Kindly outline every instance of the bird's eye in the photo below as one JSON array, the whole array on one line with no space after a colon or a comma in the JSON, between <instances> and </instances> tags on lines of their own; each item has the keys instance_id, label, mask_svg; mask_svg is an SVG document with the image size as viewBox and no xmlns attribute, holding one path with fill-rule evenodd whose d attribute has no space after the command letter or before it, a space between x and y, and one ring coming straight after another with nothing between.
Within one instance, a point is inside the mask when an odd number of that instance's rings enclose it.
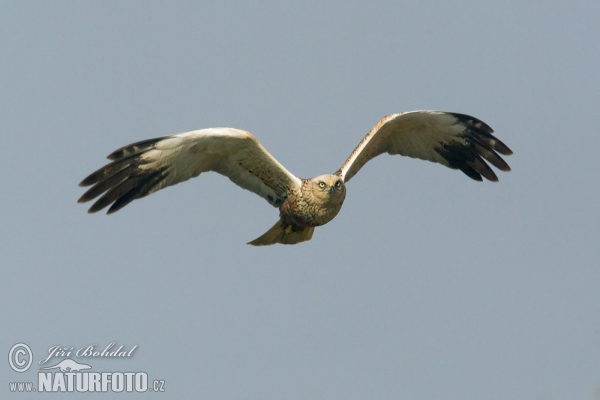
<instances>
[{"instance_id":1,"label":"bird's eye","mask_svg":"<svg viewBox=\"0 0 600 400\"><path fill-rule=\"evenodd\" d=\"M335 185L337 187L335 188L340 188L341 186L341 181L337 181Z\"/></svg>"},{"instance_id":2,"label":"bird's eye","mask_svg":"<svg viewBox=\"0 0 600 400\"><path fill-rule=\"evenodd\" d=\"M325 188L326 186L327 185L323 182L319 182L319 187L321 188Z\"/></svg>"}]
</instances>

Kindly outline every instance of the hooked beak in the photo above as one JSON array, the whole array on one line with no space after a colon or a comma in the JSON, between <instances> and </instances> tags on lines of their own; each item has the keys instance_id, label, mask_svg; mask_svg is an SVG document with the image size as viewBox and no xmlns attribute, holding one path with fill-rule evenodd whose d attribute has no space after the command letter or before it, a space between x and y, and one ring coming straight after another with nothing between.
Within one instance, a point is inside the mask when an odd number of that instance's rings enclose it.
<instances>
[{"instance_id":1,"label":"hooked beak","mask_svg":"<svg viewBox=\"0 0 600 400\"><path fill-rule=\"evenodd\" d=\"M330 195L333 195L335 193L336 189L335 185L331 184L333 185L330 185L329 192Z\"/></svg>"}]
</instances>

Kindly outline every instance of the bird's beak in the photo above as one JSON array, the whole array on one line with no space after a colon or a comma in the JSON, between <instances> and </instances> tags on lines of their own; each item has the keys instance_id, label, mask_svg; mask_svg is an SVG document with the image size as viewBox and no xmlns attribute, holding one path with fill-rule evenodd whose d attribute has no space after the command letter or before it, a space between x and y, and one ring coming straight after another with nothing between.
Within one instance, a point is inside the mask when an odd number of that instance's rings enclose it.
<instances>
[{"instance_id":1,"label":"bird's beak","mask_svg":"<svg viewBox=\"0 0 600 400\"><path fill-rule=\"evenodd\" d=\"M330 185L329 194L332 195L333 195L336 189L334 185L332 184Z\"/></svg>"}]
</instances>

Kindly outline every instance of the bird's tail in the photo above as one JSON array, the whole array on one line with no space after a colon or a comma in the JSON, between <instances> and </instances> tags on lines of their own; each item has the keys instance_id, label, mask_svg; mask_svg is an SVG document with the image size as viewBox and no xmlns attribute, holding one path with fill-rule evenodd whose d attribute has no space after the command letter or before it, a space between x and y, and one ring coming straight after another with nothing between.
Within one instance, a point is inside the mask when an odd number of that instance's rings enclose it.
<instances>
[{"instance_id":1,"label":"bird's tail","mask_svg":"<svg viewBox=\"0 0 600 400\"><path fill-rule=\"evenodd\" d=\"M271 245L276 243L287 244L294 244L310 240L312 237L314 231L314 227L296 228L289 224L284 223L281 219L264 234L258 238L248 243L249 245L260 246Z\"/></svg>"}]
</instances>

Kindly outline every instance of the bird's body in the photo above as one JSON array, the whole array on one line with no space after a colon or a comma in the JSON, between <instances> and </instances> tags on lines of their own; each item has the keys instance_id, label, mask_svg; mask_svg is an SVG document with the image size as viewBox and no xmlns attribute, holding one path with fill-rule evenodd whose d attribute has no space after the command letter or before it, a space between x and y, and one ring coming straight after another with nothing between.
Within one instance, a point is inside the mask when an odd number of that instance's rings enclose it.
<instances>
[{"instance_id":1,"label":"bird's body","mask_svg":"<svg viewBox=\"0 0 600 400\"><path fill-rule=\"evenodd\" d=\"M268 232L248 244L255 245L267 245L276 243L293 244L311 239L315 227L323 225L329 222L339 213L346 194L346 188L338 175L323 175L312 179L303 179L300 188L292 191L286 198L280 207L280 219Z\"/></svg>"},{"instance_id":2,"label":"bird's body","mask_svg":"<svg viewBox=\"0 0 600 400\"><path fill-rule=\"evenodd\" d=\"M102 196L90 207L90 212L95 212L111 204L108 213L115 212L135 199L143 197L163 188L198 176L201 172L214 171L226 176L236 184L259 195L280 210L280 220L262 236L249 243L253 245L294 244L311 239L315 227L326 224L338 214L346 195L346 184L366 162L382 153L397 154L436 162L454 169L459 169L473 179L497 181L497 177L483 159L503 171L511 170L496 152L507 155L512 153L509 148L491 134L493 130L484 123L468 115L433 111L416 111L388 116L380 120L360 143L338 171L310 179L301 179L290 173L261 146L254 136L245 131L232 128L211 128L134 143L117 150L108 157L112 162L93 173L81 182L81 186L93 185L78 201L83 202Z\"/></svg>"}]
</instances>

